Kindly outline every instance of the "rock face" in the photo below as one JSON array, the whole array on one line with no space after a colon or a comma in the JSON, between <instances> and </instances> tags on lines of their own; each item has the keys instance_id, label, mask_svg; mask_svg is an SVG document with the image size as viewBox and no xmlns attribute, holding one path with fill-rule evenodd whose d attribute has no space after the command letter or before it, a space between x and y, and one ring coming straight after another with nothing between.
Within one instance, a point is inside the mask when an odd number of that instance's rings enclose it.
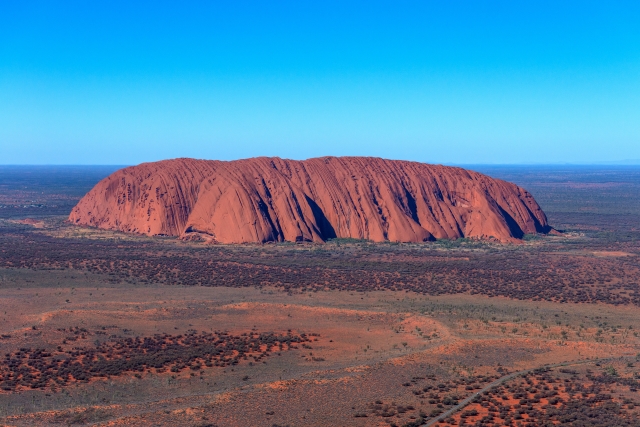
<instances>
[{"instance_id":1,"label":"rock face","mask_svg":"<svg viewBox=\"0 0 640 427\"><path fill-rule=\"evenodd\" d=\"M73 209L69 219L72 223L147 235L196 236L223 243L286 241L306 241L321 242L334 237L366 239L377 241L419 242L436 239L450 239L464 237L513 241L526 234L550 231L545 214L527 191L513 184L460 168L362 157L328 157L297 161L263 157L228 162L187 159L177 159L143 164L119 170L97 184Z\"/></svg>"}]
</instances>

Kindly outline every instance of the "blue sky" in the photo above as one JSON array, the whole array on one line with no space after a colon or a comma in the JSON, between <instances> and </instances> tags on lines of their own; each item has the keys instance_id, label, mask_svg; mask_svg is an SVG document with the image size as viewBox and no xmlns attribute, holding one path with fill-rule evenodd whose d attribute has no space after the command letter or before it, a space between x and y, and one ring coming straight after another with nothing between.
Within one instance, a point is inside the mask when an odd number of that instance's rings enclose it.
<instances>
[{"instance_id":1,"label":"blue sky","mask_svg":"<svg viewBox=\"0 0 640 427\"><path fill-rule=\"evenodd\" d=\"M640 1L605 1L422 1L312 2L308 1L156 2L107 1L39 2L26 0L0 3L0 164L130 164L176 157L232 159L265 155L300 159L325 155L365 155L439 163L597 163L640 158Z\"/></svg>"}]
</instances>

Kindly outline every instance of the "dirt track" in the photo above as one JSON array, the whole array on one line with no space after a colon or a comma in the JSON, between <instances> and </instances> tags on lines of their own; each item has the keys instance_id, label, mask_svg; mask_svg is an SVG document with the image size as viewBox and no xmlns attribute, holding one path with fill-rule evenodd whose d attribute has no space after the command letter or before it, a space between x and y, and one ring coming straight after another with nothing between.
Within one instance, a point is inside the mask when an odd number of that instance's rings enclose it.
<instances>
[{"instance_id":1,"label":"dirt track","mask_svg":"<svg viewBox=\"0 0 640 427\"><path fill-rule=\"evenodd\" d=\"M443 420L461 410L473 401L477 397L483 393L505 382L522 375L533 372L539 369L555 368L563 366L573 366L587 363L606 362L621 358L609 358L605 359L591 359L572 362L566 362L541 366L541 367L523 370L511 373L496 380L463 400L458 404L436 417L428 421L423 425L428 427L437 423L438 421Z\"/></svg>"}]
</instances>

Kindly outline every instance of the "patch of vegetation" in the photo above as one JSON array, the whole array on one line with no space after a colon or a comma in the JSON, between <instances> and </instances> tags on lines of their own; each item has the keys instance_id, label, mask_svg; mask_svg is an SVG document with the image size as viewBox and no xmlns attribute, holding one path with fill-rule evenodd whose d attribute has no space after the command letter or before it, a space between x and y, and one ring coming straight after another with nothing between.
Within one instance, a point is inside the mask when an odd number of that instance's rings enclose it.
<instances>
[{"instance_id":1,"label":"patch of vegetation","mask_svg":"<svg viewBox=\"0 0 640 427\"><path fill-rule=\"evenodd\" d=\"M186 334L174 336L165 334L141 338L119 338L97 344L94 348L75 348L68 351L59 346L56 351L47 351L40 349L23 348L13 353L7 353L0 363L0 391L11 392L22 389L39 389L63 387L75 382L86 382L96 378L102 378L132 373L139 379L144 372L167 372L178 373L187 369L197 372L205 368L234 366L251 358L254 363L261 362L272 352L298 349L297 345L317 339L315 334L283 334L250 332L239 335L232 335L225 332L208 333L192 331Z\"/></svg>"},{"instance_id":2,"label":"patch of vegetation","mask_svg":"<svg viewBox=\"0 0 640 427\"><path fill-rule=\"evenodd\" d=\"M327 240L327 243L330 243L338 245L343 244L365 244L372 243L371 241L367 239L347 238L332 238Z\"/></svg>"}]
</instances>

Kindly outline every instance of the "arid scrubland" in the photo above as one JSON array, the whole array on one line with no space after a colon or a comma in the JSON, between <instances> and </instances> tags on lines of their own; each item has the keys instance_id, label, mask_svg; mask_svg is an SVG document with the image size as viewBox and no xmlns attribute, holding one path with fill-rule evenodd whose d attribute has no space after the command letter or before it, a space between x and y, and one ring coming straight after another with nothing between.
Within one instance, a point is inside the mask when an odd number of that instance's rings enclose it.
<instances>
[{"instance_id":1,"label":"arid scrubland","mask_svg":"<svg viewBox=\"0 0 640 427\"><path fill-rule=\"evenodd\" d=\"M561 236L526 236L524 243L507 245L465 239L414 244L373 243L342 238L323 244L219 245L165 238L151 238L70 226L60 215L60 203L48 211L46 195L29 194L1 212L0 236L0 425L54 425L319 426L330 425L391 426L454 425L638 425L640 402L640 245L639 174L564 172L534 174L505 170L494 171L532 191ZM17 195L12 188L3 190L3 204ZM468 404L447 414L470 397Z\"/></svg>"}]
</instances>

